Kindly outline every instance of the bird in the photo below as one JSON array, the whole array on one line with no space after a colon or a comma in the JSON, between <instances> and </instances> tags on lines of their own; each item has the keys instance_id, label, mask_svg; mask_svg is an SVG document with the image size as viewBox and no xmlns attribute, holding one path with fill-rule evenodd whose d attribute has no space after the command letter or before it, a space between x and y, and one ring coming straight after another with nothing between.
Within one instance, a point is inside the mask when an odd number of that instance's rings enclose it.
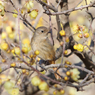
<instances>
[{"instance_id":1,"label":"bird","mask_svg":"<svg viewBox=\"0 0 95 95\"><path fill-rule=\"evenodd\" d=\"M51 64L55 64L55 52L53 44L51 42L48 37L49 30L50 29L44 26L40 26L42 27L38 27L35 31L33 37L31 39L31 43L32 51L34 51L38 50L39 52L39 53L38 57L45 61L47 61ZM56 75L55 76L58 80L58 76ZM56 70L56 68L53 69Z\"/></svg>"},{"instance_id":2,"label":"bird","mask_svg":"<svg viewBox=\"0 0 95 95\"><path fill-rule=\"evenodd\" d=\"M49 29L44 26L40 27L38 27L35 32L31 40L31 46L33 51L39 50L38 51L40 52L38 56L39 57L43 60L46 61L54 61L55 59L55 53L54 48L50 41L48 37Z\"/></svg>"}]
</instances>

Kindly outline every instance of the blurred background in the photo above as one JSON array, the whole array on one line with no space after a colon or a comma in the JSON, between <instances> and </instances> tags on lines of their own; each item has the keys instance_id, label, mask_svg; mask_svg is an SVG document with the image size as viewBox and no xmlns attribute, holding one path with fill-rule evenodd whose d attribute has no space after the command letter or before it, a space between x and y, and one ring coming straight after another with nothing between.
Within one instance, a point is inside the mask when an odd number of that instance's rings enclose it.
<instances>
[{"instance_id":1,"label":"blurred background","mask_svg":"<svg viewBox=\"0 0 95 95\"><path fill-rule=\"evenodd\" d=\"M6 40L9 43L19 43L18 27L20 24L20 30L21 40L23 44L29 43L30 45L30 40L32 37L33 33L28 27L24 25L24 23L20 20L18 24L18 18L13 14L9 13L5 13L4 17L0 16L0 44L2 44L2 42ZM44 11L41 5L34 0L33 0L34 6L31 10L32 10L36 9L38 12L38 14L36 18L35 19L31 18L29 14L27 14L28 9L25 6L25 5L28 0L12 0L17 8L19 8L18 7L22 9L22 14L24 14L26 13L25 17L30 23L31 24L36 28L42 26L50 27L49 26L49 16L42 12L44 12ZM74 32L72 28L73 26L73 25L77 24L80 25L85 26L88 30L90 26L91 26L93 31L94 31L95 27L94 28L95 24L93 20L92 26L91 23L91 19L90 15L86 12L87 10L88 9L84 9L82 10L74 11L70 13L69 17L71 30L73 35ZM87 86L84 87L84 91L78 91L74 88L70 87L64 87L65 91L65 94L63 95L82 95L80 94L89 95L95 95L95 84L93 83L92 83ZM95 1L95 0L68 0L68 8L70 9L76 7L80 7L84 5L86 5L86 2L84 1L87 1L87 4L90 4L90 2ZM56 18L55 16L51 16L52 27L53 31L53 36L55 44L54 43L55 51L60 45L56 38L57 34L57 29ZM67 60L74 64L82 63L80 59L76 56L73 53L70 57L66 58L64 58L64 61ZM12 78L14 77L15 79L14 72L15 72L12 68L9 72L7 71L6 71L0 75L1 80L3 77L4 79L12 77ZM8 1L9 0L1 0L0 2L3 1L3 3L1 3L5 6L5 10L8 11L15 12L15 10L12 6ZM43 91L40 91L36 94L34 95L54 95L52 94L54 90L52 87L47 93ZM88 8L89 12L93 15L94 18L95 14L95 9L91 7L92 8ZM57 6L56 0L49 0L50 4L54 4L52 5ZM81 40L74 35L74 39L80 43L84 42L83 41L83 39ZM90 45L92 33L92 31L90 31L90 37L88 39L87 44ZM8 95L8 93L4 90L2 94L0 95ZM57 63L57 64L61 62L61 58L55 62ZM0 56L0 63L2 62L2 58ZM11 56L10 54L6 54L6 56ZM4 64L0 64L1 66L6 64L5 62ZM29 50L31 50L31 48L29 45ZM60 11L60 7L58 10ZM23 95L23 94L24 93L20 94ZM51 38L50 39L51 41ZM69 53L69 50L68 51ZM61 73L61 70L60 71Z\"/></svg>"}]
</instances>

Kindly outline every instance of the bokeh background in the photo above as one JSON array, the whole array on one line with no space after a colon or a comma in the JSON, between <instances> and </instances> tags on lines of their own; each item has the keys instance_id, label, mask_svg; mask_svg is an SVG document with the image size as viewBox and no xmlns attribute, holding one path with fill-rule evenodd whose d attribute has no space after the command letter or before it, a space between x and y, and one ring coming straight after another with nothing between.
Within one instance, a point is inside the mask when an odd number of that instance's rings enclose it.
<instances>
[{"instance_id":1,"label":"bokeh background","mask_svg":"<svg viewBox=\"0 0 95 95\"><path fill-rule=\"evenodd\" d=\"M4 33L5 33L6 37L6 40L10 43L14 43L15 39L19 44L18 29L18 19L13 17L14 16L10 13L5 13L5 16L3 17L0 16L0 28L2 28L2 32L0 35L0 42L1 44L4 39L2 38L2 33ZM25 16L30 23L35 27L38 28L36 27L44 26L49 27L49 16L43 13L44 11L41 5L39 4L34 0L34 5L33 9L37 9L38 11L38 15L36 19L31 19L28 14ZM87 14L86 9L82 9L84 10L80 10L72 12L71 13L69 17L70 21L70 23L71 29L74 24L84 25L88 28L90 27L91 17ZM64 87L65 91L65 93L64 95L95 95L95 83L92 83L87 86L83 87L84 91L78 91L74 88L70 87ZM33 32L28 29L23 23L21 20L19 23L20 27L21 37L22 42L26 41L28 40L29 42L32 37L33 33ZM55 44L55 46L54 44L55 50L59 47L59 42L56 40L57 30L56 18L55 16L51 16L52 27L53 31L53 36ZM83 5L86 5L85 0L72 0L68 0L69 8L70 9L76 7L76 6L79 7ZM10 69L12 70L8 70L1 74L0 73L0 78L5 78L3 79L10 78L10 77L14 79L15 77L15 73L14 69ZM78 57L73 54L70 57L66 58L64 58L64 62L65 60L69 60L72 64L82 64L82 62ZM40 91L36 94L34 95L54 95L52 94L54 90L52 87L46 94L44 91ZM10 11L14 11L14 9L10 3L6 0L5 4L4 2L5 8L6 10ZM27 0L21 0L21 4L18 3L18 0L13 0L14 3L16 7L18 7L22 8L26 1ZM15 32L13 34L9 35L7 31L11 27L13 28ZM94 18L95 15L95 9L93 8L89 8L89 10L92 14ZM55 6L58 4L54 1L56 0L50 0L50 4L51 3ZM93 32L95 28L95 26L94 22L93 20L92 26ZM0 95L8 95L8 93L4 90L2 94ZM61 62L61 58L55 62L57 63L57 64ZM91 1L95 1L93 0L87 0L88 5ZM83 1L80 4L78 3L81 1ZM6 56L10 56L8 53ZM6 63L4 64L0 64L1 65L5 65ZM2 60L0 56L0 61ZM23 93L19 94L22 95L23 95ZM25 10L24 7L23 10ZM62 72L62 70L59 71ZM59 10L60 12L60 7ZM29 90L31 90L30 88ZM51 41L51 38L50 39ZM90 41L90 38L89 39Z\"/></svg>"}]
</instances>

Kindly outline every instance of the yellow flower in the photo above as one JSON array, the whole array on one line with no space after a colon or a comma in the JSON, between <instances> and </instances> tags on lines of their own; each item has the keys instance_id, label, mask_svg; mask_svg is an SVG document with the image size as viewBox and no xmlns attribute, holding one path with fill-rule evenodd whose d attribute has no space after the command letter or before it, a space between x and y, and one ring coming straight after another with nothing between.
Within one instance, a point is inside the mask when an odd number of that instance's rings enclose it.
<instances>
[{"instance_id":1,"label":"yellow flower","mask_svg":"<svg viewBox=\"0 0 95 95\"><path fill-rule=\"evenodd\" d=\"M28 48L26 47L22 47L22 52L24 53L28 53Z\"/></svg>"},{"instance_id":2,"label":"yellow flower","mask_svg":"<svg viewBox=\"0 0 95 95\"><path fill-rule=\"evenodd\" d=\"M79 33L78 36L80 38L82 38L83 37L81 33Z\"/></svg>"},{"instance_id":3,"label":"yellow flower","mask_svg":"<svg viewBox=\"0 0 95 95\"><path fill-rule=\"evenodd\" d=\"M19 89L17 88L14 88L7 90L10 95L19 95Z\"/></svg>"},{"instance_id":4,"label":"yellow flower","mask_svg":"<svg viewBox=\"0 0 95 95\"><path fill-rule=\"evenodd\" d=\"M89 37L89 33L84 33L84 37L87 38Z\"/></svg>"},{"instance_id":5,"label":"yellow flower","mask_svg":"<svg viewBox=\"0 0 95 95\"><path fill-rule=\"evenodd\" d=\"M69 37L66 37L65 40L67 42L69 42Z\"/></svg>"},{"instance_id":6,"label":"yellow flower","mask_svg":"<svg viewBox=\"0 0 95 95\"><path fill-rule=\"evenodd\" d=\"M32 10L30 14L29 14L31 18L31 19L35 19L36 18L38 14L38 10L34 9L36 10Z\"/></svg>"},{"instance_id":7,"label":"yellow flower","mask_svg":"<svg viewBox=\"0 0 95 95\"><path fill-rule=\"evenodd\" d=\"M11 67L15 67L16 65L16 63L11 63Z\"/></svg>"},{"instance_id":8,"label":"yellow flower","mask_svg":"<svg viewBox=\"0 0 95 95\"><path fill-rule=\"evenodd\" d=\"M37 60L38 62L42 59L38 57Z\"/></svg>"},{"instance_id":9,"label":"yellow flower","mask_svg":"<svg viewBox=\"0 0 95 95\"><path fill-rule=\"evenodd\" d=\"M70 70L71 76L71 78L75 81L79 81L77 80L81 77L79 76L80 72L78 71L79 70L75 68Z\"/></svg>"},{"instance_id":10,"label":"yellow flower","mask_svg":"<svg viewBox=\"0 0 95 95\"><path fill-rule=\"evenodd\" d=\"M24 44L28 44L29 45L30 44L30 40L27 38L23 39L22 42Z\"/></svg>"},{"instance_id":11,"label":"yellow flower","mask_svg":"<svg viewBox=\"0 0 95 95\"><path fill-rule=\"evenodd\" d=\"M49 88L48 84L44 81L42 81L39 85L39 89L41 90L48 91L49 89Z\"/></svg>"},{"instance_id":12,"label":"yellow flower","mask_svg":"<svg viewBox=\"0 0 95 95\"><path fill-rule=\"evenodd\" d=\"M2 59L2 62L5 63L7 61L4 59Z\"/></svg>"},{"instance_id":13,"label":"yellow flower","mask_svg":"<svg viewBox=\"0 0 95 95\"><path fill-rule=\"evenodd\" d=\"M32 55L31 53L30 58L33 58L33 54Z\"/></svg>"},{"instance_id":14,"label":"yellow flower","mask_svg":"<svg viewBox=\"0 0 95 95\"><path fill-rule=\"evenodd\" d=\"M41 82L40 78L37 76L36 76L32 78L31 82L34 86L38 86Z\"/></svg>"},{"instance_id":15,"label":"yellow flower","mask_svg":"<svg viewBox=\"0 0 95 95\"><path fill-rule=\"evenodd\" d=\"M12 29L12 27L11 26L7 26L6 28L6 32L9 34L13 32Z\"/></svg>"},{"instance_id":16,"label":"yellow flower","mask_svg":"<svg viewBox=\"0 0 95 95\"><path fill-rule=\"evenodd\" d=\"M34 5L33 1L28 1L25 5L28 10L29 10L34 7Z\"/></svg>"},{"instance_id":17,"label":"yellow flower","mask_svg":"<svg viewBox=\"0 0 95 95\"><path fill-rule=\"evenodd\" d=\"M14 55L15 51L14 48L13 50L12 48L11 53L13 53Z\"/></svg>"},{"instance_id":18,"label":"yellow flower","mask_svg":"<svg viewBox=\"0 0 95 95\"><path fill-rule=\"evenodd\" d=\"M16 85L11 81L6 81L4 84L4 88L7 90L11 89Z\"/></svg>"},{"instance_id":19,"label":"yellow flower","mask_svg":"<svg viewBox=\"0 0 95 95\"><path fill-rule=\"evenodd\" d=\"M63 89L59 92L62 94L66 93L65 92Z\"/></svg>"},{"instance_id":20,"label":"yellow flower","mask_svg":"<svg viewBox=\"0 0 95 95\"><path fill-rule=\"evenodd\" d=\"M14 32L9 34L8 33L8 37L11 39L14 39L15 37L15 33Z\"/></svg>"},{"instance_id":21,"label":"yellow flower","mask_svg":"<svg viewBox=\"0 0 95 95\"><path fill-rule=\"evenodd\" d=\"M74 34L78 32L79 31L79 27L78 24L74 24L76 25L73 25L72 29L73 27L73 30Z\"/></svg>"},{"instance_id":22,"label":"yellow flower","mask_svg":"<svg viewBox=\"0 0 95 95\"><path fill-rule=\"evenodd\" d=\"M7 36L6 32L2 32L1 37L3 39L5 39Z\"/></svg>"},{"instance_id":23,"label":"yellow flower","mask_svg":"<svg viewBox=\"0 0 95 95\"><path fill-rule=\"evenodd\" d=\"M76 51L77 48L77 45L76 43L73 47Z\"/></svg>"},{"instance_id":24,"label":"yellow flower","mask_svg":"<svg viewBox=\"0 0 95 95\"><path fill-rule=\"evenodd\" d=\"M36 55L39 55L40 52L37 50L35 52Z\"/></svg>"},{"instance_id":25,"label":"yellow flower","mask_svg":"<svg viewBox=\"0 0 95 95\"><path fill-rule=\"evenodd\" d=\"M31 45L26 43L27 44L22 44L22 52L24 53L28 53L31 49Z\"/></svg>"},{"instance_id":26,"label":"yellow flower","mask_svg":"<svg viewBox=\"0 0 95 95\"><path fill-rule=\"evenodd\" d=\"M17 18L17 14L15 13L19 13L15 10L14 11L13 17Z\"/></svg>"},{"instance_id":27,"label":"yellow flower","mask_svg":"<svg viewBox=\"0 0 95 95\"><path fill-rule=\"evenodd\" d=\"M65 56L68 52L66 49L64 52Z\"/></svg>"},{"instance_id":28,"label":"yellow flower","mask_svg":"<svg viewBox=\"0 0 95 95\"><path fill-rule=\"evenodd\" d=\"M66 75L64 78L65 82L66 81L69 79Z\"/></svg>"},{"instance_id":29,"label":"yellow flower","mask_svg":"<svg viewBox=\"0 0 95 95\"><path fill-rule=\"evenodd\" d=\"M66 74L68 76L72 75L71 74L70 71L67 71Z\"/></svg>"},{"instance_id":30,"label":"yellow flower","mask_svg":"<svg viewBox=\"0 0 95 95\"><path fill-rule=\"evenodd\" d=\"M20 48L19 47L15 47L14 49L14 53L18 55L20 55Z\"/></svg>"},{"instance_id":31,"label":"yellow flower","mask_svg":"<svg viewBox=\"0 0 95 95\"><path fill-rule=\"evenodd\" d=\"M1 48L4 50L8 50L8 44L6 42L2 42L4 43L1 43Z\"/></svg>"},{"instance_id":32,"label":"yellow flower","mask_svg":"<svg viewBox=\"0 0 95 95\"><path fill-rule=\"evenodd\" d=\"M78 44L77 46L77 50L81 52L83 51L84 47L82 44Z\"/></svg>"},{"instance_id":33,"label":"yellow flower","mask_svg":"<svg viewBox=\"0 0 95 95\"><path fill-rule=\"evenodd\" d=\"M62 36L65 36L65 32L66 31L62 30L58 33Z\"/></svg>"},{"instance_id":34,"label":"yellow flower","mask_svg":"<svg viewBox=\"0 0 95 95\"><path fill-rule=\"evenodd\" d=\"M26 69L23 69L22 72L24 75L26 73Z\"/></svg>"}]
</instances>

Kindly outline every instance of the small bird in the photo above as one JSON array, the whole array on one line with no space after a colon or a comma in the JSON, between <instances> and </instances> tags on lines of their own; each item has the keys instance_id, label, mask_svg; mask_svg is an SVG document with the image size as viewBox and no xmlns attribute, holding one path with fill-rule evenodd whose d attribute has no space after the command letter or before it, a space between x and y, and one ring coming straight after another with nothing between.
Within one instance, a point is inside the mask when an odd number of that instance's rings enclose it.
<instances>
[{"instance_id":1,"label":"small bird","mask_svg":"<svg viewBox=\"0 0 95 95\"><path fill-rule=\"evenodd\" d=\"M46 61L55 61L55 53L54 48L49 39L48 38L49 29L43 26L38 28L37 28L31 40L32 51L33 50L34 51L38 50L40 52L38 56L39 57L43 60Z\"/></svg>"},{"instance_id":2,"label":"small bird","mask_svg":"<svg viewBox=\"0 0 95 95\"><path fill-rule=\"evenodd\" d=\"M50 41L48 37L49 29L43 26L44 27L41 27L37 28L31 40L31 41L32 50L34 51L38 50L40 52L38 56L38 58L39 56L42 60L47 61L51 64L55 64L55 53L54 48ZM59 77L56 73L55 75L56 79L59 79ZM57 68L53 68L55 72L56 69ZM58 73L59 73L58 69L57 72Z\"/></svg>"}]
</instances>

